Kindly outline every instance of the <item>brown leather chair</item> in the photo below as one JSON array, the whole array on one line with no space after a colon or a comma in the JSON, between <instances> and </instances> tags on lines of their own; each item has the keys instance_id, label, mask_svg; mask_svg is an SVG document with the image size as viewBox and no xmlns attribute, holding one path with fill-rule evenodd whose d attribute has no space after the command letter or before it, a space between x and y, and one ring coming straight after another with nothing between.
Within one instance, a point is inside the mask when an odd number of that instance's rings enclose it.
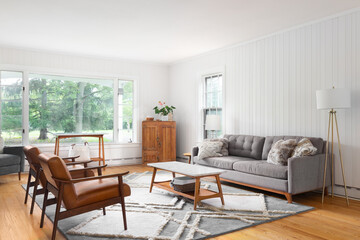
<instances>
[{"instance_id":1,"label":"brown leather chair","mask_svg":"<svg viewBox=\"0 0 360 240\"><path fill-rule=\"evenodd\" d=\"M127 184L123 183L122 176L128 174L128 172L102 176L96 176L73 179L63 160L58 156L50 154L40 154L39 159L47 181L45 188L43 210L41 220L41 228L43 225L44 215L46 210L48 193L49 191L54 194L57 200L57 203L54 222L53 226L52 239L55 239L58 221L72 216L103 208L105 215L105 207L118 203L121 203L124 226L125 231L127 229L124 196L130 196L131 192L130 188ZM107 165L94 167L84 169L88 170L93 169L101 169ZM61 202L66 210L61 212L60 213ZM117 180L113 179L115 176Z\"/></svg>"},{"instance_id":2,"label":"brown leather chair","mask_svg":"<svg viewBox=\"0 0 360 240\"><path fill-rule=\"evenodd\" d=\"M46 178L42 170L38 157L41 152L37 147L31 146L26 146L23 148L25 156L28 161L30 166L28 180L26 190L25 200L24 202L26 205L29 192L29 188L32 186L34 187L32 201L30 210L30 214L34 213L33 212L35 200L37 195L43 194L45 192L44 187L46 184ZM89 170L78 171L72 172L71 174L73 178L80 178L88 176L94 176L93 171ZM70 157L65 159L73 161L65 164L72 169L77 169L75 166L79 164L86 168L88 163L92 161L74 162L76 157ZM35 177L35 181L31 182L31 176ZM43 188L38 190L39 182ZM79 168L82 169L84 168Z\"/></svg>"}]
</instances>

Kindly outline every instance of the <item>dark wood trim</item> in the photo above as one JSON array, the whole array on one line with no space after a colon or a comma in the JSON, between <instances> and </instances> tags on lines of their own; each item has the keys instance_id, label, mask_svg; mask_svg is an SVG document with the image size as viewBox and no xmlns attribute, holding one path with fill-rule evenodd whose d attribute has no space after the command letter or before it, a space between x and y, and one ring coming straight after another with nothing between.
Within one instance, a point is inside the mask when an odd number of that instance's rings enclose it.
<instances>
[{"instance_id":1,"label":"dark wood trim","mask_svg":"<svg viewBox=\"0 0 360 240\"><path fill-rule=\"evenodd\" d=\"M221 181L224 181L236 184L241 185L248 187L254 188L262 190L279 194L284 195L289 203L292 203L292 194L287 192L282 191L268 188L258 186L250 184L248 184L236 181L223 178L220 178Z\"/></svg>"}]
</instances>

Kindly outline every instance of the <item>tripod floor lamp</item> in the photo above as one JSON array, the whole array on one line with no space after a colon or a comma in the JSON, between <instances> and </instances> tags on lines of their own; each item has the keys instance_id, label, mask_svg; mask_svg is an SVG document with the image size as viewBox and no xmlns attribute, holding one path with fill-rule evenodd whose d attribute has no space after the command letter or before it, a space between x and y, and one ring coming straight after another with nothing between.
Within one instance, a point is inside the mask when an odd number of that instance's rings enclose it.
<instances>
[{"instance_id":1,"label":"tripod floor lamp","mask_svg":"<svg viewBox=\"0 0 360 240\"><path fill-rule=\"evenodd\" d=\"M325 186L327 167L328 158L329 154L329 149L330 133L331 131L331 165L332 169L331 180L331 190L332 198L334 195L334 140L334 121L335 123L336 131L338 143L339 155L342 172L342 175L347 205L349 205L349 201L347 192L347 188L341 150L341 145L337 120L336 111L333 109L342 109L351 107L351 95L350 90L340 88L336 89L333 87L332 89L320 90L316 91L317 109L325 109L329 110L329 118L327 138L326 147L326 154L324 167L323 186L322 199L322 203L324 202Z\"/></svg>"}]
</instances>

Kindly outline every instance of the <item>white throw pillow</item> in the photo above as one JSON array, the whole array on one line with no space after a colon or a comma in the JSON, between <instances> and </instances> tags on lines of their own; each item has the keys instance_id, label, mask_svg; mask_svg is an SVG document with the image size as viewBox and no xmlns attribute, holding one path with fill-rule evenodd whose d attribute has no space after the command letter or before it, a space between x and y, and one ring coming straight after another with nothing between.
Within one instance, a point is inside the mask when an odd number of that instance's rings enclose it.
<instances>
[{"instance_id":1,"label":"white throw pillow","mask_svg":"<svg viewBox=\"0 0 360 240\"><path fill-rule=\"evenodd\" d=\"M4 140L0 135L0 153L3 153L4 144Z\"/></svg>"},{"instance_id":2,"label":"white throw pillow","mask_svg":"<svg viewBox=\"0 0 360 240\"><path fill-rule=\"evenodd\" d=\"M291 157L292 157L311 156L316 154L317 152L317 148L313 146L312 142L307 138L302 138L298 143L293 152L292 153Z\"/></svg>"},{"instance_id":3,"label":"white throw pillow","mask_svg":"<svg viewBox=\"0 0 360 240\"><path fill-rule=\"evenodd\" d=\"M207 139L204 141L217 142L222 142L223 144L223 145L220 152L222 155L223 156L227 156L229 155L228 146L229 144L228 139L224 138L221 138L217 139Z\"/></svg>"},{"instance_id":4,"label":"white throw pillow","mask_svg":"<svg viewBox=\"0 0 360 240\"><path fill-rule=\"evenodd\" d=\"M223 145L223 143L219 141L214 142L208 141L203 141L199 147L199 152L198 156L200 160L209 157L217 157L222 156L221 151L221 149Z\"/></svg>"},{"instance_id":5,"label":"white throw pillow","mask_svg":"<svg viewBox=\"0 0 360 240\"><path fill-rule=\"evenodd\" d=\"M287 140L280 140L275 143L271 148L268 155L267 162L270 163L277 165L287 165L287 161L298 142L294 139L289 139Z\"/></svg>"}]
</instances>

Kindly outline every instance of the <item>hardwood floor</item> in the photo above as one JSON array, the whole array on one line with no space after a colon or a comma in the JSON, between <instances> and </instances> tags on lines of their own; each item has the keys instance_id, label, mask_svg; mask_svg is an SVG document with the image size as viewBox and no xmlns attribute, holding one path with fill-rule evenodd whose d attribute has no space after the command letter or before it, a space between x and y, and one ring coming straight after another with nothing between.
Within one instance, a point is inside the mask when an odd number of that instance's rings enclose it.
<instances>
[{"instance_id":1,"label":"hardwood floor","mask_svg":"<svg viewBox=\"0 0 360 240\"><path fill-rule=\"evenodd\" d=\"M245 229L239 231L214 238L218 240L249 239L360 239L360 201L350 200L350 207L346 207L346 201L342 198L338 197L332 198L327 196L324 205L321 204L321 195L318 193L307 193L294 196L293 200L299 203L315 207L315 210L267 223ZM49 239L51 236L52 226L52 222L46 218L44 224L44 228L40 230L39 226L41 211L37 204L32 215L29 214L31 200L24 204L25 192L20 185L26 183L27 177L27 173L23 173L21 182L16 174L0 176L0 239L10 240L35 239ZM136 165L132 166L108 167L103 174L110 174L125 171L135 172L152 171L152 168L141 165ZM56 239L65 239L58 231ZM276 194L266 193L275 197L286 199Z\"/></svg>"}]
</instances>

